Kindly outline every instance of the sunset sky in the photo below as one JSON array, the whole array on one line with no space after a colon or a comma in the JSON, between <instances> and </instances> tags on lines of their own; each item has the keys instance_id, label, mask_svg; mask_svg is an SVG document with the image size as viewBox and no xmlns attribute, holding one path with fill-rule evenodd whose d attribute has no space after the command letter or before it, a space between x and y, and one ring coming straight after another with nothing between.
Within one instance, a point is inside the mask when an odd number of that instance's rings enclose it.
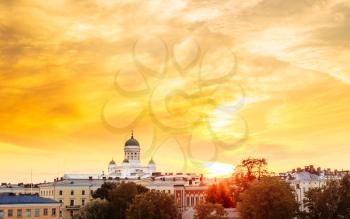
<instances>
[{"instance_id":1,"label":"sunset sky","mask_svg":"<svg viewBox=\"0 0 350 219\"><path fill-rule=\"evenodd\" d=\"M9 0L0 2L0 182L30 182L31 170L34 182L49 181L66 173L100 173L107 170L107 164L113 158L119 164L123 159L123 147L132 130L141 144L142 160L146 164L152 156L160 171L209 173L214 169L229 168L248 156L268 158L270 171L283 171L310 164L327 168L350 169L350 2L345 0L241 0L215 1L179 0L175 1L51 0L14 1Z\"/></svg>"}]
</instances>

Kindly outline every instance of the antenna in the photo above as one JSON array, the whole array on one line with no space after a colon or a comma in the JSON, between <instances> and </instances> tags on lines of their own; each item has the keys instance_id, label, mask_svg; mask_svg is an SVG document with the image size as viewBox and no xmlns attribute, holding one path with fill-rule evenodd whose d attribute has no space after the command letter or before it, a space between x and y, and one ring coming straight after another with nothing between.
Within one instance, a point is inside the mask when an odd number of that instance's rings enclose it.
<instances>
[{"instance_id":1,"label":"antenna","mask_svg":"<svg viewBox=\"0 0 350 219\"><path fill-rule=\"evenodd\" d=\"M33 194L33 185L32 172L32 168L31 170L31 177L30 190L30 194Z\"/></svg>"}]
</instances>

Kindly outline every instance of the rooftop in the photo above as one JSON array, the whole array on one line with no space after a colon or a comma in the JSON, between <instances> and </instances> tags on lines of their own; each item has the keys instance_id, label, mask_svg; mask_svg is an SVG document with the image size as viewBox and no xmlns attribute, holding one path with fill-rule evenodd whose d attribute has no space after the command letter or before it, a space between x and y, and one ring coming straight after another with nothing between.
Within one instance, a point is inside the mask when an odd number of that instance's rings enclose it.
<instances>
[{"instance_id":1,"label":"rooftop","mask_svg":"<svg viewBox=\"0 0 350 219\"><path fill-rule=\"evenodd\" d=\"M0 194L0 205L11 204L45 204L58 203L58 202L52 199L45 198L34 195L17 195L6 193L2 193L4 194Z\"/></svg>"}]
</instances>

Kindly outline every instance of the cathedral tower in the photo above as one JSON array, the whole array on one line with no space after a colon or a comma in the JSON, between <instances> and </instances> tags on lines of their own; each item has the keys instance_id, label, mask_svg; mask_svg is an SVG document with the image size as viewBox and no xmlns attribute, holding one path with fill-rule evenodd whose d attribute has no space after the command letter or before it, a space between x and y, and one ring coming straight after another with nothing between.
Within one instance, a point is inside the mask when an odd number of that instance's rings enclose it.
<instances>
[{"instance_id":1,"label":"cathedral tower","mask_svg":"<svg viewBox=\"0 0 350 219\"><path fill-rule=\"evenodd\" d=\"M131 164L139 164L140 162L140 147L139 143L134 137L132 131L131 138L125 142L124 153L125 160L126 160Z\"/></svg>"}]
</instances>

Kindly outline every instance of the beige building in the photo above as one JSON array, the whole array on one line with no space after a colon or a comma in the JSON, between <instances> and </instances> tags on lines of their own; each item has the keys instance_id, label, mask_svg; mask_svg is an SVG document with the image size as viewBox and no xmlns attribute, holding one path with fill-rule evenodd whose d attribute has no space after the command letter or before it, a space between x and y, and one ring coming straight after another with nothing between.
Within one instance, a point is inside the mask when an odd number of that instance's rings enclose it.
<instances>
[{"instance_id":1,"label":"beige building","mask_svg":"<svg viewBox=\"0 0 350 219\"><path fill-rule=\"evenodd\" d=\"M38 218L43 219L59 219L60 205L57 201L50 199L40 197L36 195L16 195L12 193L2 193L0 196L0 219L10 219L14 218L21 219L19 218L34 219Z\"/></svg>"}]
</instances>

